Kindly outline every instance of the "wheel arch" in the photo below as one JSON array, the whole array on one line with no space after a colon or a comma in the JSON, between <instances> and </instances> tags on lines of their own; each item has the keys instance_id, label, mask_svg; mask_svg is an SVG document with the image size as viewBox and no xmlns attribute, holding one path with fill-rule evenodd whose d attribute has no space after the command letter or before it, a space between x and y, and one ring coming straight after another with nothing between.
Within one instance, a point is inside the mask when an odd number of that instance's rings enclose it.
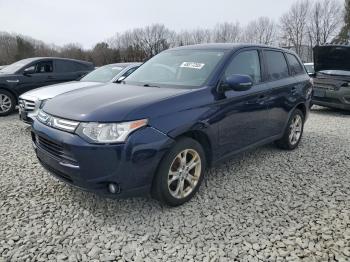
<instances>
[{"instance_id":1,"label":"wheel arch","mask_svg":"<svg viewBox=\"0 0 350 262\"><path fill-rule=\"evenodd\" d=\"M202 147L204 151L206 159L207 166L211 166L212 164L213 157L212 154L212 144L210 140L208 135L204 132L199 130L191 130L180 134L173 139L178 140L184 137L190 138L198 142Z\"/></svg>"},{"instance_id":2,"label":"wheel arch","mask_svg":"<svg viewBox=\"0 0 350 262\"><path fill-rule=\"evenodd\" d=\"M304 103L300 103L294 108L297 109L298 109L303 113L304 117L304 119L307 115L307 108L305 104Z\"/></svg>"}]
</instances>

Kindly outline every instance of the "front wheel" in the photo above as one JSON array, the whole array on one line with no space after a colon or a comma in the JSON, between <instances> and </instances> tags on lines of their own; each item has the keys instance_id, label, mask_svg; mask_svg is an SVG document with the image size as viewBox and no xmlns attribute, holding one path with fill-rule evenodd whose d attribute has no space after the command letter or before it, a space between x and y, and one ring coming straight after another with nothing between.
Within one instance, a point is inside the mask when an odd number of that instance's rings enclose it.
<instances>
[{"instance_id":1,"label":"front wheel","mask_svg":"<svg viewBox=\"0 0 350 262\"><path fill-rule=\"evenodd\" d=\"M298 109L296 109L292 114L288 122L288 124L283 136L281 139L276 141L276 145L282 149L291 150L295 149L299 144L302 137L304 126L304 116L302 112Z\"/></svg>"},{"instance_id":2,"label":"front wheel","mask_svg":"<svg viewBox=\"0 0 350 262\"><path fill-rule=\"evenodd\" d=\"M164 204L171 206L178 206L190 200L198 190L203 179L206 163L205 155L202 146L196 141L189 138L181 138L162 160L155 178L152 188L152 196Z\"/></svg>"}]
</instances>

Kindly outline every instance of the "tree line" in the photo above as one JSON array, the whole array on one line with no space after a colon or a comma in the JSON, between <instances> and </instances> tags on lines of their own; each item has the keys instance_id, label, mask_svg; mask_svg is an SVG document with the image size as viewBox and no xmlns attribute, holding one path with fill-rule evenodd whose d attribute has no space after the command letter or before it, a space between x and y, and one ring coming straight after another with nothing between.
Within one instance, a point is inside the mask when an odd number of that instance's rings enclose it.
<instances>
[{"instance_id":1,"label":"tree line","mask_svg":"<svg viewBox=\"0 0 350 262\"><path fill-rule=\"evenodd\" d=\"M57 56L91 61L98 66L111 63L131 61L143 61L168 48L185 45L215 42L237 42L254 43L279 46L293 49L304 61L312 59L312 46L329 43L348 43L350 28L350 0L345 0L345 6L337 0L297 0L290 8L277 22L267 17L259 17L243 26L238 22L230 22L220 23L211 28L201 28L177 32L166 27L162 24L155 24L118 33L111 37L96 44L93 48L86 50L78 43L72 43L62 46L51 45L27 36L0 32L0 65L10 64L24 58L40 56Z\"/></svg>"}]
</instances>

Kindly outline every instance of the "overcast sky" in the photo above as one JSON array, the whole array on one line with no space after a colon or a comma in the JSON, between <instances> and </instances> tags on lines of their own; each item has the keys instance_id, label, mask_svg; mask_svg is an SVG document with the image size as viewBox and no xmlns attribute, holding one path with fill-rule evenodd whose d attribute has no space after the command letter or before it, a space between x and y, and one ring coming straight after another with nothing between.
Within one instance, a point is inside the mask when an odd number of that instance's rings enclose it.
<instances>
[{"instance_id":1,"label":"overcast sky","mask_svg":"<svg viewBox=\"0 0 350 262\"><path fill-rule=\"evenodd\" d=\"M86 48L90 48L96 43L112 36L117 32L122 32L126 30L154 23L164 23L168 28L178 31L203 27L212 28L217 22L233 22L238 21L243 25L260 16L267 16L277 21L282 13L287 11L295 0L285 0L281 1L271 0L178 0L171 1L165 0L59 0L0 0L0 31L19 33L50 43L61 45L72 42L81 44Z\"/></svg>"}]
</instances>

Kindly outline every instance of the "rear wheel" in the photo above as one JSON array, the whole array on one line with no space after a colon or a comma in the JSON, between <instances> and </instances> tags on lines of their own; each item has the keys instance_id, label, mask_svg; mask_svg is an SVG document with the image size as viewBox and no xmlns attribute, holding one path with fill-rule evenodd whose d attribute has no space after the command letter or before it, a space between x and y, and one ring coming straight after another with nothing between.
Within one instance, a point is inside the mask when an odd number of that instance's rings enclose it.
<instances>
[{"instance_id":1,"label":"rear wheel","mask_svg":"<svg viewBox=\"0 0 350 262\"><path fill-rule=\"evenodd\" d=\"M190 200L198 190L203 178L204 171L206 166L206 161L204 152L202 146L195 140L188 138L179 139L176 144L167 154L162 161L154 181L152 189L152 196L162 202L170 206L178 206Z\"/></svg>"},{"instance_id":2,"label":"rear wheel","mask_svg":"<svg viewBox=\"0 0 350 262\"><path fill-rule=\"evenodd\" d=\"M298 109L296 109L292 114L288 122L288 124L283 136L280 140L276 141L277 146L283 149L292 150L296 148L299 144L302 137L304 125L304 116L302 112Z\"/></svg>"},{"instance_id":3,"label":"rear wheel","mask_svg":"<svg viewBox=\"0 0 350 262\"><path fill-rule=\"evenodd\" d=\"M5 116L10 114L14 111L16 102L14 97L12 94L5 90L0 90L0 116Z\"/></svg>"}]
</instances>

